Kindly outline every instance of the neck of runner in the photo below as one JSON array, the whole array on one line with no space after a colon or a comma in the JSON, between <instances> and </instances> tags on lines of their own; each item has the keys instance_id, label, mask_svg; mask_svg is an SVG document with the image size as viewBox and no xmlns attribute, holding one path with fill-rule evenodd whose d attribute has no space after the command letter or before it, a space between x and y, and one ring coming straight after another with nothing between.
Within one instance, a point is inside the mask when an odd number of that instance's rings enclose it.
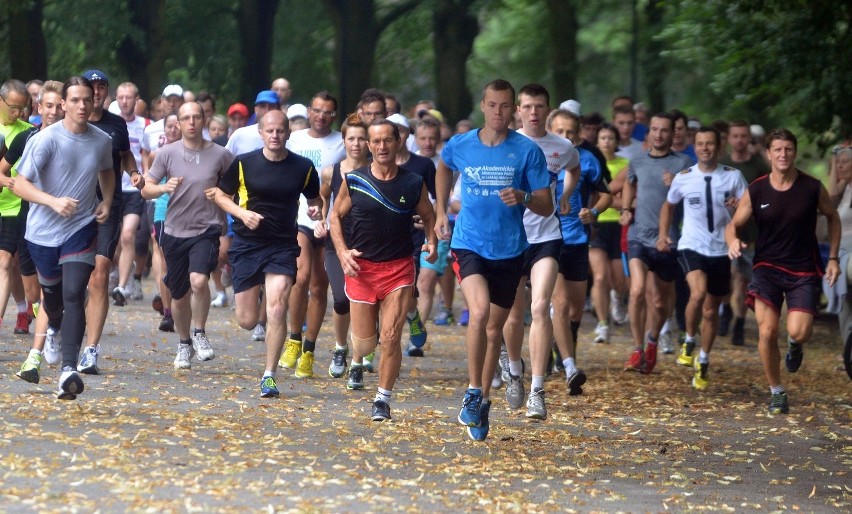
<instances>
[{"instance_id":1,"label":"neck of runner","mask_svg":"<svg viewBox=\"0 0 852 514\"><path fill-rule=\"evenodd\" d=\"M398 171L398 166L395 164L381 164L374 161L373 162L370 167L371 172L373 176L381 180L391 180L397 175Z\"/></svg>"},{"instance_id":2,"label":"neck of runner","mask_svg":"<svg viewBox=\"0 0 852 514\"><path fill-rule=\"evenodd\" d=\"M287 157L288 153L287 149L282 147L280 150L271 150L265 146L262 151L264 157L271 161L282 161Z\"/></svg>"},{"instance_id":3,"label":"neck of runner","mask_svg":"<svg viewBox=\"0 0 852 514\"><path fill-rule=\"evenodd\" d=\"M508 128L499 131L492 129L487 126L483 126L480 130L478 135L480 140L484 145L492 147L500 145L508 137Z\"/></svg>"}]
</instances>

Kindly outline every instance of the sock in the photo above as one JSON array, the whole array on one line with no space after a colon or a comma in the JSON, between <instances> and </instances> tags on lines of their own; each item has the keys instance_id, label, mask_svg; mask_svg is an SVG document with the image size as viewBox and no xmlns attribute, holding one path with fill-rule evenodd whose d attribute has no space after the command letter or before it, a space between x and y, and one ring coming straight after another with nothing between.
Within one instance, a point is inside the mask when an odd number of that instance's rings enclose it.
<instances>
[{"instance_id":1,"label":"sock","mask_svg":"<svg viewBox=\"0 0 852 514\"><path fill-rule=\"evenodd\" d=\"M576 352L576 347L578 343L578 333L580 325L580 321L572 321L574 320L570 321L570 328L572 336L574 341L575 346L575 350Z\"/></svg>"},{"instance_id":2,"label":"sock","mask_svg":"<svg viewBox=\"0 0 852 514\"><path fill-rule=\"evenodd\" d=\"M335 342L335 349L338 350L347 350L347 346L341 346L339 342Z\"/></svg>"},{"instance_id":3,"label":"sock","mask_svg":"<svg viewBox=\"0 0 852 514\"><path fill-rule=\"evenodd\" d=\"M545 376L539 376L533 375L532 377L531 388L534 392L537 389L543 389L544 377Z\"/></svg>"},{"instance_id":4,"label":"sock","mask_svg":"<svg viewBox=\"0 0 852 514\"><path fill-rule=\"evenodd\" d=\"M565 369L566 375L570 377L576 370L575 358L570 357L566 357L562 362Z\"/></svg>"},{"instance_id":5,"label":"sock","mask_svg":"<svg viewBox=\"0 0 852 514\"><path fill-rule=\"evenodd\" d=\"M736 330L742 330L744 327L745 319L746 318L743 317L739 318L735 318L734 325Z\"/></svg>"},{"instance_id":6,"label":"sock","mask_svg":"<svg viewBox=\"0 0 852 514\"><path fill-rule=\"evenodd\" d=\"M302 333L300 332L290 332L290 339L298 342L302 342Z\"/></svg>"},{"instance_id":7,"label":"sock","mask_svg":"<svg viewBox=\"0 0 852 514\"><path fill-rule=\"evenodd\" d=\"M709 354L707 353L702 349L699 354L699 363L704 364L709 364Z\"/></svg>"},{"instance_id":8,"label":"sock","mask_svg":"<svg viewBox=\"0 0 852 514\"><path fill-rule=\"evenodd\" d=\"M788 336L788 344L790 347L790 349L797 350L801 350L802 345L794 339L793 338Z\"/></svg>"},{"instance_id":9,"label":"sock","mask_svg":"<svg viewBox=\"0 0 852 514\"><path fill-rule=\"evenodd\" d=\"M377 393L374 401L380 401L390 405L391 398L392 394L392 391L384 389L379 387L377 389Z\"/></svg>"},{"instance_id":10,"label":"sock","mask_svg":"<svg viewBox=\"0 0 852 514\"><path fill-rule=\"evenodd\" d=\"M303 341L302 347L302 351L303 353L308 352L314 352L315 350L315 341L312 341L306 338Z\"/></svg>"},{"instance_id":11,"label":"sock","mask_svg":"<svg viewBox=\"0 0 852 514\"><path fill-rule=\"evenodd\" d=\"M363 366L363 365L362 361L356 362L355 358L353 357L351 361L350 367L359 366Z\"/></svg>"},{"instance_id":12,"label":"sock","mask_svg":"<svg viewBox=\"0 0 852 514\"><path fill-rule=\"evenodd\" d=\"M509 371L512 376L517 377L522 376L523 372L523 364L521 360L516 361L510 360L509 363Z\"/></svg>"},{"instance_id":13,"label":"sock","mask_svg":"<svg viewBox=\"0 0 852 514\"><path fill-rule=\"evenodd\" d=\"M274 372L270 370L266 370L264 373L262 378L264 379L268 377L273 377L274 379Z\"/></svg>"},{"instance_id":14,"label":"sock","mask_svg":"<svg viewBox=\"0 0 852 514\"><path fill-rule=\"evenodd\" d=\"M418 311L415 309L413 310L408 312L406 316L409 323L415 319L418 315Z\"/></svg>"},{"instance_id":15,"label":"sock","mask_svg":"<svg viewBox=\"0 0 852 514\"><path fill-rule=\"evenodd\" d=\"M468 390L469 391L478 391L481 395L482 393L482 388L480 387L476 387L470 384L469 383Z\"/></svg>"},{"instance_id":16,"label":"sock","mask_svg":"<svg viewBox=\"0 0 852 514\"><path fill-rule=\"evenodd\" d=\"M657 344L657 341L658 337L652 336L649 331L646 335L647 342L650 344Z\"/></svg>"},{"instance_id":17,"label":"sock","mask_svg":"<svg viewBox=\"0 0 852 514\"><path fill-rule=\"evenodd\" d=\"M194 328L193 333L193 335L201 334L205 334L205 330L204 328L198 329L200 328Z\"/></svg>"},{"instance_id":18,"label":"sock","mask_svg":"<svg viewBox=\"0 0 852 514\"><path fill-rule=\"evenodd\" d=\"M42 355L42 352L34 348L30 350L29 354L31 355L35 354L36 355Z\"/></svg>"},{"instance_id":19,"label":"sock","mask_svg":"<svg viewBox=\"0 0 852 514\"><path fill-rule=\"evenodd\" d=\"M770 388L771 394L777 394L784 393L785 391L784 387L781 385L777 386L771 386Z\"/></svg>"},{"instance_id":20,"label":"sock","mask_svg":"<svg viewBox=\"0 0 852 514\"><path fill-rule=\"evenodd\" d=\"M600 327L608 327L608 321L606 320L601 320L603 321L599 321L597 326Z\"/></svg>"},{"instance_id":21,"label":"sock","mask_svg":"<svg viewBox=\"0 0 852 514\"><path fill-rule=\"evenodd\" d=\"M28 311L28 305L26 300L24 300L24 301L16 303L18 313L27 313Z\"/></svg>"},{"instance_id":22,"label":"sock","mask_svg":"<svg viewBox=\"0 0 852 514\"><path fill-rule=\"evenodd\" d=\"M171 309L169 308L164 308L164 316L169 318L172 317Z\"/></svg>"},{"instance_id":23,"label":"sock","mask_svg":"<svg viewBox=\"0 0 852 514\"><path fill-rule=\"evenodd\" d=\"M685 341L686 342L695 342L695 336L693 335L686 334Z\"/></svg>"},{"instance_id":24,"label":"sock","mask_svg":"<svg viewBox=\"0 0 852 514\"><path fill-rule=\"evenodd\" d=\"M179 344L186 345L190 345L192 344L192 340L190 339L186 340L180 340Z\"/></svg>"}]
</instances>

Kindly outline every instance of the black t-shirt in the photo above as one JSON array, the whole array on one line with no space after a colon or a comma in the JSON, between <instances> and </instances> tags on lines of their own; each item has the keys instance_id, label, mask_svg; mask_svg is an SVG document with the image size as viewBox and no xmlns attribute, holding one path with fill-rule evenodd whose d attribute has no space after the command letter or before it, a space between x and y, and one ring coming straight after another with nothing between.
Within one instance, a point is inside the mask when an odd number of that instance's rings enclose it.
<instances>
[{"instance_id":1,"label":"black t-shirt","mask_svg":"<svg viewBox=\"0 0 852 514\"><path fill-rule=\"evenodd\" d=\"M126 121L121 117L106 110L103 110L101 119L97 121L89 121L90 124L105 132L111 137L112 145L113 169L115 173L114 199L113 206L120 205L122 194L122 185L121 152L130 151L130 146L129 135ZM98 184L97 193L98 197L103 198Z\"/></svg>"},{"instance_id":2,"label":"black t-shirt","mask_svg":"<svg viewBox=\"0 0 852 514\"><path fill-rule=\"evenodd\" d=\"M435 198L436 169L433 161L429 158L411 153L409 160L401 165L408 170L421 176L430 195ZM416 257L421 253L421 248L425 238L425 234L424 230L415 229L412 221L411 234L412 243L414 246L413 252Z\"/></svg>"},{"instance_id":3,"label":"black t-shirt","mask_svg":"<svg viewBox=\"0 0 852 514\"><path fill-rule=\"evenodd\" d=\"M601 151L595 145L584 139L583 142L577 146L592 153L599 162L603 178L606 180L607 184L612 182L612 177L605 157Z\"/></svg>"},{"instance_id":4,"label":"black t-shirt","mask_svg":"<svg viewBox=\"0 0 852 514\"><path fill-rule=\"evenodd\" d=\"M228 195L237 195L237 202L241 207L259 214L264 217L257 229L249 230L239 218L234 218L233 229L236 234L247 239L261 238L279 240L296 244L297 238L297 219L300 195L304 194L307 199L312 200L319 196L319 177L310 160L291 152L282 161L271 161L264 156L263 148L237 156L223 176L219 179L218 187Z\"/></svg>"},{"instance_id":5,"label":"black t-shirt","mask_svg":"<svg viewBox=\"0 0 852 514\"><path fill-rule=\"evenodd\" d=\"M387 181L379 180L372 175L370 167L366 166L348 173L345 178L352 204L350 212L351 220L351 248L356 249L362 253L361 258L375 262L384 262L412 256L414 248L410 235L412 220L423 189L423 177L400 166L397 176Z\"/></svg>"},{"instance_id":6,"label":"black t-shirt","mask_svg":"<svg viewBox=\"0 0 852 514\"><path fill-rule=\"evenodd\" d=\"M14 165L22 156L27 143L31 137L39 132L39 127L33 127L17 135L8 148L7 152L3 158L11 165Z\"/></svg>"},{"instance_id":7,"label":"black t-shirt","mask_svg":"<svg viewBox=\"0 0 852 514\"><path fill-rule=\"evenodd\" d=\"M336 199L343 181L343 175L340 168L340 163L333 164L330 188L331 186L331 209L333 209L334 202ZM342 217L341 226L345 244L349 247L350 242L351 222L351 218L349 214ZM331 237L325 237L325 248L333 251L335 250L332 239Z\"/></svg>"}]
</instances>

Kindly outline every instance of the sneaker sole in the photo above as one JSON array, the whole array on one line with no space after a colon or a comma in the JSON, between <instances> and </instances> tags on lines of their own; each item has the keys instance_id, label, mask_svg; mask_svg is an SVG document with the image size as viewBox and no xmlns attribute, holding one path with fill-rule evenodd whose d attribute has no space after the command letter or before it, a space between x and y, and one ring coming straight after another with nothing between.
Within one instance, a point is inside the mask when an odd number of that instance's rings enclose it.
<instances>
[{"instance_id":1,"label":"sneaker sole","mask_svg":"<svg viewBox=\"0 0 852 514\"><path fill-rule=\"evenodd\" d=\"M567 382L567 386L569 390L569 395L573 396L582 394L582 385L586 384L587 378L584 373L575 373Z\"/></svg>"},{"instance_id":2,"label":"sneaker sole","mask_svg":"<svg viewBox=\"0 0 852 514\"><path fill-rule=\"evenodd\" d=\"M525 416L529 419L544 420L548 417L546 413L543 414L539 413L532 413L528 411Z\"/></svg>"},{"instance_id":3,"label":"sneaker sole","mask_svg":"<svg viewBox=\"0 0 852 514\"><path fill-rule=\"evenodd\" d=\"M113 300L113 305L118 306L125 306L126 304L126 298L122 296L121 296L117 293L113 293L111 296Z\"/></svg>"},{"instance_id":4,"label":"sneaker sole","mask_svg":"<svg viewBox=\"0 0 852 514\"><path fill-rule=\"evenodd\" d=\"M89 366L87 367L78 367L78 372L81 373L91 375L99 375L100 371L98 367L96 366Z\"/></svg>"},{"instance_id":5,"label":"sneaker sole","mask_svg":"<svg viewBox=\"0 0 852 514\"><path fill-rule=\"evenodd\" d=\"M312 372L309 374L301 373L297 370L294 375L296 376L294 377L305 379L314 377L314 373Z\"/></svg>"},{"instance_id":6,"label":"sneaker sole","mask_svg":"<svg viewBox=\"0 0 852 514\"><path fill-rule=\"evenodd\" d=\"M461 413L457 418L458 422L462 425L469 428L479 428L481 424L481 421L480 424L468 423L464 422L461 417Z\"/></svg>"},{"instance_id":7,"label":"sneaker sole","mask_svg":"<svg viewBox=\"0 0 852 514\"><path fill-rule=\"evenodd\" d=\"M174 365L174 369L178 370L182 370L191 369L191 364L184 365L182 364L175 363Z\"/></svg>"},{"instance_id":8,"label":"sneaker sole","mask_svg":"<svg viewBox=\"0 0 852 514\"><path fill-rule=\"evenodd\" d=\"M260 396L262 398L279 398L280 396L280 392L271 392L269 393L261 393Z\"/></svg>"},{"instance_id":9,"label":"sneaker sole","mask_svg":"<svg viewBox=\"0 0 852 514\"><path fill-rule=\"evenodd\" d=\"M685 367L690 367L690 368L694 367L694 359L690 361L681 360L680 356L677 360L677 364L681 365Z\"/></svg>"},{"instance_id":10,"label":"sneaker sole","mask_svg":"<svg viewBox=\"0 0 852 514\"><path fill-rule=\"evenodd\" d=\"M13 331L14 334L21 335L26 335L30 333L28 329L19 328L15 328Z\"/></svg>"},{"instance_id":11,"label":"sneaker sole","mask_svg":"<svg viewBox=\"0 0 852 514\"><path fill-rule=\"evenodd\" d=\"M347 384L347 389L350 390L360 390L364 389L364 385L362 384L352 385L354 384Z\"/></svg>"},{"instance_id":12,"label":"sneaker sole","mask_svg":"<svg viewBox=\"0 0 852 514\"><path fill-rule=\"evenodd\" d=\"M15 373L15 376L25 381L30 383L37 384L40 382L40 376L38 370L29 370L25 371L20 371Z\"/></svg>"},{"instance_id":13,"label":"sneaker sole","mask_svg":"<svg viewBox=\"0 0 852 514\"><path fill-rule=\"evenodd\" d=\"M329 368L328 373L329 376L333 378L340 378L344 376L346 372L346 368L344 367L342 371L340 373L336 373L331 370L331 368Z\"/></svg>"},{"instance_id":14,"label":"sneaker sole","mask_svg":"<svg viewBox=\"0 0 852 514\"><path fill-rule=\"evenodd\" d=\"M60 390L57 395L57 398L63 400L71 400L76 399L77 395L78 395L84 392L85 388L83 381L81 381L78 376L76 381L71 381L65 385L70 386L74 385L74 391L66 390Z\"/></svg>"}]
</instances>

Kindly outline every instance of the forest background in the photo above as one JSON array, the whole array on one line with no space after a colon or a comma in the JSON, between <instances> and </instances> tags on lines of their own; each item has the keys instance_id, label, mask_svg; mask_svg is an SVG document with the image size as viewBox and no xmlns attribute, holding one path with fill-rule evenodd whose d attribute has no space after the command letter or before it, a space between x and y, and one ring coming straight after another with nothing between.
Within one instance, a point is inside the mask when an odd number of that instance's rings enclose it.
<instances>
[{"instance_id":1,"label":"forest background","mask_svg":"<svg viewBox=\"0 0 852 514\"><path fill-rule=\"evenodd\" d=\"M144 100L157 95L166 84L177 83L197 93L203 89L216 95L218 113L237 100L250 105L257 91L268 88L272 78L284 76L292 83L293 101L306 103L314 92L328 88L340 101L341 111L352 112L362 91L370 86L394 93L408 110L420 99L433 99L450 124L464 117L479 121L477 104L482 85L495 78L505 78L516 86L537 81L550 88L553 105L570 98L578 99L585 114L596 110L608 117L611 97L625 93L647 104L652 112L676 107L708 123L716 119L744 118L770 129L779 125L790 128L808 140L804 159L821 159L827 148L852 132L852 74L850 70L850 3L837 0L597 0L593 2L559 0L0 0L0 37L8 42L0 52L0 77L63 79L89 68L103 69L115 85L128 79L138 85Z\"/></svg>"}]
</instances>

